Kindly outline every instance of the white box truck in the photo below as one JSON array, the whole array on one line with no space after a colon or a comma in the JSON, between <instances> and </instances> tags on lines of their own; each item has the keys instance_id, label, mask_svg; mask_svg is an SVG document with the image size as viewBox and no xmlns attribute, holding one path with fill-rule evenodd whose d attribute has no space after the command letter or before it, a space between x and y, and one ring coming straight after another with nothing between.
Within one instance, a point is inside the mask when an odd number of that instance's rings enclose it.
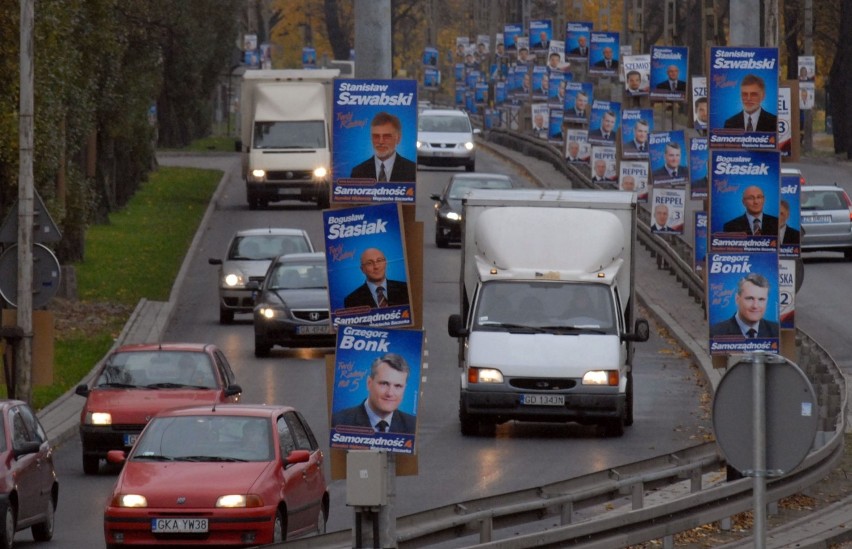
<instances>
[{"instance_id":1,"label":"white box truck","mask_svg":"<svg viewBox=\"0 0 852 549\"><path fill-rule=\"evenodd\" d=\"M286 69L282 70L249 70L244 73L241 86L240 135L237 147L242 153L242 168L250 210L265 207L271 202L290 200L315 202L319 208L328 207L331 176L331 128L333 81L339 74L339 69Z\"/></svg>"},{"instance_id":2,"label":"white box truck","mask_svg":"<svg viewBox=\"0 0 852 549\"><path fill-rule=\"evenodd\" d=\"M559 422L570 421L601 426L607 436L620 436L633 421L632 343L649 339L649 322L635 317L634 263L637 203L635 193L614 191L498 190L471 190L463 200L463 220L460 313L449 316L448 333L459 340L459 365L462 369L459 416L463 435L493 434L497 424L511 420Z\"/></svg>"}]
</instances>

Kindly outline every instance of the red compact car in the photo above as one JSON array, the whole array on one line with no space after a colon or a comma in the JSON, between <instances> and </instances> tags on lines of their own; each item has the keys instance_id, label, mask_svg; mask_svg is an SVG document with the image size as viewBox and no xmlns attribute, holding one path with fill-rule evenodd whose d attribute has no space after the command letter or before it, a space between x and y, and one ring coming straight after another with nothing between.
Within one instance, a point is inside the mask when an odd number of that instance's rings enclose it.
<instances>
[{"instance_id":1,"label":"red compact car","mask_svg":"<svg viewBox=\"0 0 852 549\"><path fill-rule=\"evenodd\" d=\"M196 406L162 412L151 420L128 456L124 451L109 451L108 462L124 464L104 512L104 534L107 548L112 549L134 545L158 545L171 546L195 544L242 546L263 545L311 533L324 533L329 509L329 496L323 469L323 455L308 424L299 412L288 406L234 404L213 406Z\"/></svg>"},{"instance_id":2,"label":"red compact car","mask_svg":"<svg viewBox=\"0 0 852 549\"><path fill-rule=\"evenodd\" d=\"M87 401L81 412L80 423L83 469L86 474L98 473L100 459L105 457L109 450L130 449L149 420L161 410L198 404L237 403L243 389L235 383L234 374L226 357L215 345L192 343L163 343L121 346L106 358L90 386L84 384L77 387L76 394L86 397Z\"/></svg>"},{"instance_id":3,"label":"red compact car","mask_svg":"<svg viewBox=\"0 0 852 549\"><path fill-rule=\"evenodd\" d=\"M54 532L54 520L59 488L53 461L53 453L45 432L32 410L25 402L14 400L0 400L0 515L3 521L0 530L0 549L10 549L13 545L15 533L30 527L35 541L50 541Z\"/></svg>"}]
</instances>

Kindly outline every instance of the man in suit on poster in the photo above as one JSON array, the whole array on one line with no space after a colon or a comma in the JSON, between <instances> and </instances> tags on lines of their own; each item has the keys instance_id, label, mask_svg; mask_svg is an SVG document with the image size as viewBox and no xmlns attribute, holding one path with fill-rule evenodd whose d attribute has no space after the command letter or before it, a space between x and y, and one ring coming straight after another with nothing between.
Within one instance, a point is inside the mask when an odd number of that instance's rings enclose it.
<instances>
[{"instance_id":1,"label":"man in suit on poster","mask_svg":"<svg viewBox=\"0 0 852 549\"><path fill-rule=\"evenodd\" d=\"M769 282L765 276L757 273L751 273L739 280L735 300L738 311L730 318L712 325L710 331L710 336L723 336L728 335L749 338L758 338L779 337L779 327L778 323L762 319L765 313L769 291Z\"/></svg>"},{"instance_id":2,"label":"man in suit on poster","mask_svg":"<svg viewBox=\"0 0 852 549\"><path fill-rule=\"evenodd\" d=\"M373 179L377 181L391 181L412 182L416 181L416 163L398 154L396 149L400 142L402 130L399 118L392 114L385 112L379 112L372 119L370 131L374 155L352 169L350 177Z\"/></svg>"},{"instance_id":3,"label":"man in suit on poster","mask_svg":"<svg viewBox=\"0 0 852 549\"><path fill-rule=\"evenodd\" d=\"M761 107L766 94L765 81L757 75L749 74L742 79L740 86L740 91L743 110L726 120L723 128L744 130L748 132L756 131L761 132L777 132L777 116Z\"/></svg>"},{"instance_id":4,"label":"man in suit on poster","mask_svg":"<svg viewBox=\"0 0 852 549\"><path fill-rule=\"evenodd\" d=\"M745 188L742 197L742 202L745 208L745 213L726 222L723 226L723 232L730 233L744 233L748 235L777 235L779 226L777 217L764 213L765 196L763 190L758 185L752 185Z\"/></svg>"},{"instance_id":5,"label":"man in suit on poster","mask_svg":"<svg viewBox=\"0 0 852 549\"><path fill-rule=\"evenodd\" d=\"M409 304L408 286L405 282L386 279L386 272L387 261L383 252L376 248L369 248L360 255L360 267L366 278L365 282L344 298L344 308L364 307L382 308Z\"/></svg>"}]
</instances>

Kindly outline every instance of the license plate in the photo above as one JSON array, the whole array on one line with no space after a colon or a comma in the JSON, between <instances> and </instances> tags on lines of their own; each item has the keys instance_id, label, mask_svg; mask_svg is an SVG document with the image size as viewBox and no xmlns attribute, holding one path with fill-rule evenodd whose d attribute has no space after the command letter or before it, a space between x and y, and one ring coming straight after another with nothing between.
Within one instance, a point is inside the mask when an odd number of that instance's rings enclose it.
<instances>
[{"instance_id":1,"label":"license plate","mask_svg":"<svg viewBox=\"0 0 852 549\"><path fill-rule=\"evenodd\" d=\"M831 222L831 215L817 215L815 216L804 216L802 220L803 223L819 224L820 223L827 223Z\"/></svg>"},{"instance_id":2,"label":"license plate","mask_svg":"<svg viewBox=\"0 0 852 549\"><path fill-rule=\"evenodd\" d=\"M297 334L308 335L321 335L328 334L332 333L331 325L320 325L318 326L297 326L296 330Z\"/></svg>"},{"instance_id":3,"label":"license plate","mask_svg":"<svg viewBox=\"0 0 852 549\"><path fill-rule=\"evenodd\" d=\"M153 518L151 521L151 531L157 533L204 533L208 532L208 519L204 518Z\"/></svg>"},{"instance_id":4,"label":"license plate","mask_svg":"<svg viewBox=\"0 0 852 549\"><path fill-rule=\"evenodd\" d=\"M296 189L290 188L279 188L278 191L278 195L296 195L301 194L301 190L297 188Z\"/></svg>"},{"instance_id":5,"label":"license plate","mask_svg":"<svg viewBox=\"0 0 852 549\"><path fill-rule=\"evenodd\" d=\"M124 440L124 444L126 447L130 447L134 445L138 437L138 434L127 434L123 436Z\"/></svg>"},{"instance_id":6,"label":"license plate","mask_svg":"<svg viewBox=\"0 0 852 549\"><path fill-rule=\"evenodd\" d=\"M435 154L435 156L442 157L447 157L452 156L452 153L450 152L437 151Z\"/></svg>"},{"instance_id":7,"label":"license plate","mask_svg":"<svg viewBox=\"0 0 852 549\"><path fill-rule=\"evenodd\" d=\"M565 406L565 395L548 395L526 394L521 396L521 401L522 405Z\"/></svg>"}]
</instances>

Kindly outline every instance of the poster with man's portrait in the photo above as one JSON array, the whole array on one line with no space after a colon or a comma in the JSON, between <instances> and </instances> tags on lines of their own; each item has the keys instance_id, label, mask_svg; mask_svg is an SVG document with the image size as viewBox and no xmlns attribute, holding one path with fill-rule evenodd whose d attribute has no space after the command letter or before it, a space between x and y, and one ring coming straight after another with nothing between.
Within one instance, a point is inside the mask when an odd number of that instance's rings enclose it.
<instances>
[{"instance_id":1,"label":"poster with man's portrait","mask_svg":"<svg viewBox=\"0 0 852 549\"><path fill-rule=\"evenodd\" d=\"M591 37L593 26L592 22L567 22L565 32L565 50L566 58L586 62L589 56Z\"/></svg>"},{"instance_id":2,"label":"poster with man's portrait","mask_svg":"<svg viewBox=\"0 0 852 549\"><path fill-rule=\"evenodd\" d=\"M414 454L423 349L423 333L418 330L393 330L352 326L343 326L338 331L334 365L330 430L330 447L351 450L382 450L404 454Z\"/></svg>"},{"instance_id":3,"label":"poster with man's portrait","mask_svg":"<svg viewBox=\"0 0 852 549\"><path fill-rule=\"evenodd\" d=\"M800 256L801 248L801 183L798 173L789 175L781 175L781 180L779 210L779 229L778 233L779 247L779 256L785 258L796 258Z\"/></svg>"},{"instance_id":4,"label":"poster with man's portrait","mask_svg":"<svg viewBox=\"0 0 852 549\"><path fill-rule=\"evenodd\" d=\"M620 41L618 32L592 32L589 57L589 74L601 76L606 76L615 77L619 75Z\"/></svg>"},{"instance_id":5,"label":"poster with man's portrait","mask_svg":"<svg viewBox=\"0 0 852 549\"><path fill-rule=\"evenodd\" d=\"M674 234L683 234L685 223L685 189L679 188L660 188L655 185L651 191L651 231L655 233Z\"/></svg>"},{"instance_id":6,"label":"poster with man's portrait","mask_svg":"<svg viewBox=\"0 0 852 549\"><path fill-rule=\"evenodd\" d=\"M593 84L590 82L578 82L568 81L565 85L565 102L563 107L564 111L565 121L573 123L586 124L588 123L591 110L593 94Z\"/></svg>"},{"instance_id":7,"label":"poster with man's portrait","mask_svg":"<svg viewBox=\"0 0 852 549\"><path fill-rule=\"evenodd\" d=\"M708 194L709 182L708 172L709 152L706 138L693 137L689 142L690 193L691 199L702 199L707 198Z\"/></svg>"},{"instance_id":8,"label":"poster with man's portrait","mask_svg":"<svg viewBox=\"0 0 852 549\"><path fill-rule=\"evenodd\" d=\"M702 132L706 132L709 122L709 103L707 95L707 79L703 76L694 76L691 78L693 123L693 128Z\"/></svg>"},{"instance_id":9,"label":"poster with man's portrait","mask_svg":"<svg viewBox=\"0 0 852 549\"><path fill-rule=\"evenodd\" d=\"M650 150L649 147L649 140L650 132L653 131L653 109L624 109L622 113L621 133L622 153L622 158L629 159L648 159Z\"/></svg>"},{"instance_id":10,"label":"poster with man's portrait","mask_svg":"<svg viewBox=\"0 0 852 549\"><path fill-rule=\"evenodd\" d=\"M552 22L550 19L544 19L540 20L530 20L529 25L529 44L532 51L537 52L548 52L553 33Z\"/></svg>"},{"instance_id":11,"label":"poster with man's portrait","mask_svg":"<svg viewBox=\"0 0 852 549\"><path fill-rule=\"evenodd\" d=\"M651 46L651 57L650 80L651 83L650 96L651 101L684 102L686 97L688 69L688 48L676 46Z\"/></svg>"},{"instance_id":12,"label":"poster with man's portrait","mask_svg":"<svg viewBox=\"0 0 852 549\"><path fill-rule=\"evenodd\" d=\"M591 149L587 137L588 131L584 129L567 128L565 132L565 155L566 161L573 163L588 163L591 155Z\"/></svg>"},{"instance_id":13,"label":"poster with man's portrait","mask_svg":"<svg viewBox=\"0 0 852 549\"><path fill-rule=\"evenodd\" d=\"M595 100L592 105L589 127L588 140L594 145L600 145L615 146L617 140L621 115L621 104L618 102Z\"/></svg>"},{"instance_id":14,"label":"poster with man's portrait","mask_svg":"<svg viewBox=\"0 0 852 549\"><path fill-rule=\"evenodd\" d=\"M813 82L815 79L815 56L798 56L798 78L799 82Z\"/></svg>"},{"instance_id":15,"label":"poster with man's portrait","mask_svg":"<svg viewBox=\"0 0 852 549\"><path fill-rule=\"evenodd\" d=\"M689 157L686 145L684 130L675 131L654 132L650 133L650 167L654 186L674 186L684 188L690 176L688 163Z\"/></svg>"},{"instance_id":16,"label":"poster with man's portrait","mask_svg":"<svg viewBox=\"0 0 852 549\"><path fill-rule=\"evenodd\" d=\"M519 23L504 24L503 35L504 52L509 52L516 53L517 49L516 38L523 35L523 25Z\"/></svg>"},{"instance_id":17,"label":"poster with man's portrait","mask_svg":"<svg viewBox=\"0 0 852 549\"><path fill-rule=\"evenodd\" d=\"M323 212L324 239L327 264L329 296L332 324L337 328L347 325L394 326L407 326L413 323L409 278L401 211L401 204L389 202L384 204L327 210Z\"/></svg>"},{"instance_id":18,"label":"poster with man's portrait","mask_svg":"<svg viewBox=\"0 0 852 549\"><path fill-rule=\"evenodd\" d=\"M622 73L624 84L625 95L628 97L635 97L648 96L650 84L649 78L650 74L651 58L649 54L639 54L637 55L627 55L623 56Z\"/></svg>"},{"instance_id":19,"label":"poster with man's portrait","mask_svg":"<svg viewBox=\"0 0 852 549\"><path fill-rule=\"evenodd\" d=\"M708 216L706 211L695 211L694 214L695 225L694 229L693 258L693 271L700 274L706 272L707 241L708 235Z\"/></svg>"},{"instance_id":20,"label":"poster with man's portrait","mask_svg":"<svg viewBox=\"0 0 852 549\"><path fill-rule=\"evenodd\" d=\"M648 165L647 161L636 161L622 160L619 164L619 190L633 192L637 193L637 202L645 204L648 200L649 190L648 179Z\"/></svg>"}]
</instances>

